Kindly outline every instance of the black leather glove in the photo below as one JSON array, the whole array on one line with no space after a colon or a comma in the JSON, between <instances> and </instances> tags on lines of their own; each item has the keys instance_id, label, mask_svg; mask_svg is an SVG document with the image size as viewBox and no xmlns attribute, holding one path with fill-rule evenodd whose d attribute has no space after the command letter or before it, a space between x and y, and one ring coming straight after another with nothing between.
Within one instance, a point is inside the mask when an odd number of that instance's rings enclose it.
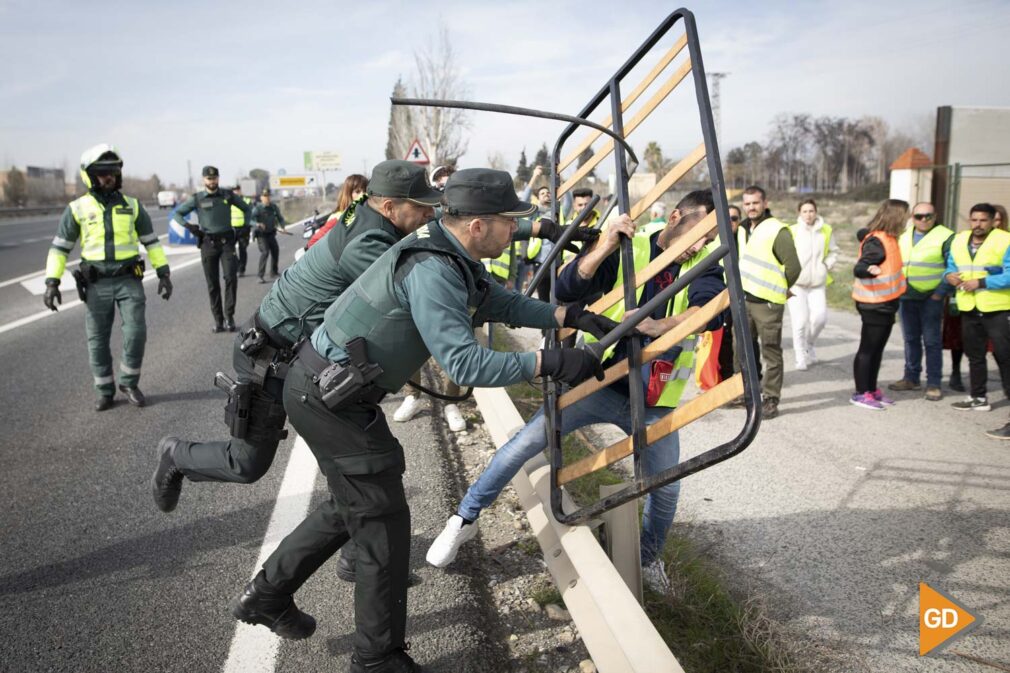
<instances>
[{"instance_id":1,"label":"black leather glove","mask_svg":"<svg viewBox=\"0 0 1010 673\"><path fill-rule=\"evenodd\" d=\"M573 386L577 385L592 376L601 381L604 379L604 370L601 362L595 354L587 350L572 348L558 348L560 349L541 350L541 375L550 377Z\"/></svg>"},{"instance_id":2,"label":"black leather glove","mask_svg":"<svg viewBox=\"0 0 1010 673\"><path fill-rule=\"evenodd\" d=\"M539 232L537 236L542 239L550 240L552 242L557 242L561 235L563 228L550 219L542 218L539 222Z\"/></svg>"},{"instance_id":3,"label":"black leather glove","mask_svg":"<svg viewBox=\"0 0 1010 673\"><path fill-rule=\"evenodd\" d=\"M607 317L590 312L578 304L572 304L567 307L564 316L563 326L580 330L589 333L597 339L602 339L604 335L615 329L620 324Z\"/></svg>"},{"instance_id":4,"label":"black leather glove","mask_svg":"<svg viewBox=\"0 0 1010 673\"><path fill-rule=\"evenodd\" d=\"M590 243L596 241L600 234L600 229L593 227L580 226L576 227L576 231L571 240L565 246L565 250L575 253L579 252L581 248L575 245L575 242ZM562 228L562 233L572 225L567 225Z\"/></svg>"},{"instance_id":5,"label":"black leather glove","mask_svg":"<svg viewBox=\"0 0 1010 673\"><path fill-rule=\"evenodd\" d=\"M53 278L48 278L45 282L46 287L43 299L44 305L52 311L58 311L58 305L62 305L62 296L58 287L61 280Z\"/></svg>"},{"instance_id":6,"label":"black leather glove","mask_svg":"<svg viewBox=\"0 0 1010 673\"><path fill-rule=\"evenodd\" d=\"M168 273L159 277L159 282L157 292L164 300L169 300L173 290L173 286Z\"/></svg>"}]
</instances>

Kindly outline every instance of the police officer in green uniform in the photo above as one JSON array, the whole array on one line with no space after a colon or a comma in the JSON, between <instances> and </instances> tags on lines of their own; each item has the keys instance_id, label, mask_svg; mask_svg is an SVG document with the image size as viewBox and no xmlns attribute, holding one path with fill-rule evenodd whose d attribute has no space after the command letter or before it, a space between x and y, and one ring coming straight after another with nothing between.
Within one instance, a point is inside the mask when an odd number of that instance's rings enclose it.
<instances>
[{"instance_id":1,"label":"police officer in green uniform","mask_svg":"<svg viewBox=\"0 0 1010 673\"><path fill-rule=\"evenodd\" d=\"M146 211L137 199L121 194L123 161L118 151L110 145L101 144L84 151L80 164L80 176L89 192L69 204L63 214L47 257L44 305L55 312L62 299L59 287L65 268L67 257L77 240L81 240L81 264L74 274L79 294L87 306L86 323L90 363L98 398L95 405L96 412L112 407L115 390L112 355L109 343L117 304L121 315L123 336L123 351L120 363L119 388L133 406L144 406L145 399L138 386L146 340L145 308L146 300L142 282L144 264L139 255L139 243L143 243L159 279L158 293L166 300L171 296L172 289L167 258Z\"/></svg>"},{"instance_id":2,"label":"police officer in green uniform","mask_svg":"<svg viewBox=\"0 0 1010 673\"><path fill-rule=\"evenodd\" d=\"M388 248L427 222L442 194L432 189L421 166L402 160L380 162L373 170L366 200L355 207L351 225L338 224L316 245L312 246L298 263L286 269L263 300L256 315L244 325L234 341L233 362L237 376L224 416L233 436L226 441L190 442L171 436L162 439L157 450L158 463L152 479L154 501L161 511L172 511L178 503L183 480L254 483L268 471L281 438L286 418L281 400L284 378L294 344L311 334L322 321L325 309Z\"/></svg>"},{"instance_id":3,"label":"police officer in green uniform","mask_svg":"<svg viewBox=\"0 0 1010 673\"><path fill-rule=\"evenodd\" d=\"M279 275L278 266L279 249L276 238L278 232L288 233L284 227L285 221L277 205L272 203L269 189L264 189L261 194L260 201L253 207L251 217L254 226L253 235L257 240L260 253L258 269L259 282L264 284L268 255L270 258L271 278L275 278Z\"/></svg>"},{"instance_id":4,"label":"police officer in green uniform","mask_svg":"<svg viewBox=\"0 0 1010 673\"><path fill-rule=\"evenodd\" d=\"M238 277L244 277L248 258L247 248L249 244L251 231L246 214L240 209L232 205L230 210L231 218L231 223L236 236L237 274ZM235 195L240 197L248 203L248 199L241 194L241 185L237 185L231 190Z\"/></svg>"},{"instance_id":5,"label":"police officer in green uniform","mask_svg":"<svg viewBox=\"0 0 1010 673\"><path fill-rule=\"evenodd\" d=\"M213 166L204 166L202 172L205 190L197 192L177 208L174 218L179 224L191 230L197 236L201 252L201 258L207 284L212 314L215 322L212 332L236 331L234 315L236 293L237 263L235 252L236 235L231 220L231 206L238 207L246 216L246 225L252 208L230 190L219 189L219 170ZM185 217L196 210L199 224L194 226L186 222ZM224 281L223 311L220 279L223 274Z\"/></svg>"},{"instance_id":6,"label":"police officer in green uniform","mask_svg":"<svg viewBox=\"0 0 1010 673\"><path fill-rule=\"evenodd\" d=\"M574 324L601 337L617 324L575 306L562 308L524 297L491 282L479 259L499 256L512 239L517 218L532 214L534 207L518 200L509 174L484 168L456 171L445 187L443 218L402 239L369 267L325 312L322 326L300 345L284 386L284 403L293 424L313 452L328 482L331 496L279 544L258 575L232 603L233 615L244 622L264 625L284 638L306 638L315 631L315 620L295 606L292 594L350 538L358 548L352 673L406 672L419 670L404 650L410 530L410 517L402 482L405 463L402 447L390 431L379 402L384 395L396 391L432 355L458 385L497 387L545 375L572 384L603 372L599 361L591 352L575 349L553 349L530 353L498 352L480 346L474 335L474 322L493 320L542 329Z\"/></svg>"}]
</instances>

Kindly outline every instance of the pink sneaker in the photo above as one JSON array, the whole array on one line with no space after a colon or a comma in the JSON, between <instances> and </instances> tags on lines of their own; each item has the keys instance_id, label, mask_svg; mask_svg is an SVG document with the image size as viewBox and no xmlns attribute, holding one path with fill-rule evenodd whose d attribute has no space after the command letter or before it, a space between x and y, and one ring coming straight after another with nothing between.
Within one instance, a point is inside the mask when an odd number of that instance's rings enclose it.
<instances>
[{"instance_id":1,"label":"pink sneaker","mask_svg":"<svg viewBox=\"0 0 1010 673\"><path fill-rule=\"evenodd\" d=\"M864 408L874 410L884 410L885 408L882 404L873 397L872 393L861 394L859 393L854 393L850 399L851 404Z\"/></svg>"},{"instance_id":2,"label":"pink sneaker","mask_svg":"<svg viewBox=\"0 0 1010 673\"><path fill-rule=\"evenodd\" d=\"M870 395L878 402L886 406L892 406L897 403L883 394L882 390L879 388L867 394Z\"/></svg>"}]
</instances>

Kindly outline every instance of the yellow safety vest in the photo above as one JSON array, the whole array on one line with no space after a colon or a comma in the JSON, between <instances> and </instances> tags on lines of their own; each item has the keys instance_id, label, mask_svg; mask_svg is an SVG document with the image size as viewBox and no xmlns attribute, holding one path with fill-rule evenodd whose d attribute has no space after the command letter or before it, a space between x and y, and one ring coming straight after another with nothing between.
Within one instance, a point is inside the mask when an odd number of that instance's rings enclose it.
<instances>
[{"instance_id":1,"label":"yellow safety vest","mask_svg":"<svg viewBox=\"0 0 1010 673\"><path fill-rule=\"evenodd\" d=\"M826 259L830 250L830 242L833 230L830 225L822 223L822 231L824 235L824 243L823 258ZM797 236L797 231L800 223L789 225L790 234L791 233L795 243ZM833 279L829 271L826 275L826 286L833 284ZM742 229L743 228L738 228L738 234Z\"/></svg>"},{"instance_id":2,"label":"yellow safety vest","mask_svg":"<svg viewBox=\"0 0 1010 673\"><path fill-rule=\"evenodd\" d=\"M535 260L542 248L542 239L538 237L531 237L528 243L526 251L526 258L529 262ZM539 215L530 221L534 224L540 221L542 219Z\"/></svg>"},{"instance_id":3,"label":"yellow safety vest","mask_svg":"<svg viewBox=\"0 0 1010 673\"><path fill-rule=\"evenodd\" d=\"M997 229L992 229L972 259L969 250L969 241L972 234L971 230L962 231L955 236L951 246L950 252L962 280L982 279L989 275L986 267L1003 267L1003 260L1010 244L1010 233ZM990 290L981 288L973 292L957 291L956 300L959 311L971 311L976 309L986 313L1006 310L1010 310L1010 289Z\"/></svg>"},{"instance_id":4,"label":"yellow safety vest","mask_svg":"<svg viewBox=\"0 0 1010 673\"><path fill-rule=\"evenodd\" d=\"M493 259L487 258L481 260L486 270L493 275L504 280L508 280L511 270L512 251L516 243L512 242L498 258Z\"/></svg>"},{"instance_id":5,"label":"yellow safety vest","mask_svg":"<svg viewBox=\"0 0 1010 673\"><path fill-rule=\"evenodd\" d=\"M899 238L899 245L904 265L904 271L908 284L914 289L920 292L930 292L938 287L942 280L946 264L943 254L943 244L955 233L944 225L937 224L927 232L918 242L913 244L914 226L909 226Z\"/></svg>"},{"instance_id":6,"label":"yellow safety vest","mask_svg":"<svg viewBox=\"0 0 1010 673\"><path fill-rule=\"evenodd\" d=\"M81 229L81 258L90 261L106 261L106 232L104 218L105 208L92 194L88 193L72 202L70 206L73 215ZM117 205L113 207L112 218L114 261L128 260L139 256L139 241L136 230L135 224L139 214L139 204L135 198L123 196L127 206Z\"/></svg>"},{"instance_id":7,"label":"yellow safety vest","mask_svg":"<svg viewBox=\"0 0 1010 673\"><path fill-rule=\"evenodd\" d=\"M682 350L674 362L672 371L664 375L665 381L662 391L656 403L651 406L672 408L678 405L687 382L693 375L697 335L690 335L679 344ZM632 240L636 272L645 268L651 260L651 235L638 231ZM675 295L673 302L668 304L667 316L682 314L688 308L689 298L688 286ZM620 323L624 314L624 303L622 299L617 304L602 312L602 315ZM704 248L680 267L680 275L685 273L708 255L708 250ZM619 264L617 279L614 288L621 287L623 280L623 267ZM605 351L603 358L605 362L612 357L616 346L612 346ZM599 341L590 334L583 333L584 340L588 343ZM636 299L640 301L644 286L636 288Z\"/></svg>"},{"instance_id":8,"label":"yellow safety vest","mask_svg":"<svg viewBox=\"0 0 1010 673\"><path fill-rule=\"evenodd\" d=\"M758 298L774 304L785 304L788 288L786 282L785 267L774 255L773 247L776 238L781 230L788 226L775 218L771 217L761 222L752 232L740 260L740 275L744 291Z\"/></svg>"},{"instance_id":9,"label":"yellow safety vest","mask_svg":"<svg viewBox=\"0 0 1010 673\"><path fill-rule=\"evenodd\" d=\"M738 227L735 236L737 243L737 252L739 258L747 244L747 231L742 227ZM706 255L710 254L721 245L721 237L717 234L713 241L705 246ZM719 265L725 267L725 256L719 260Z\"/></svg>"},{"instance_id":10,"label":"yellow safety vest","mask_svg":"<svg viewBox=\"0 0 1010 673\"><path fill-rule=\"evenodd\" d=\"M594 208L580 226L589 227L595 226L599 221L601 214ZM578 215L578 212L573 212L570 218L562 211L561 216L562 221L561 224L566 226L572 223ZM562 254L562 260L566 263L577 256L578 253L574 253L566 250ZM582 242L574 241L570 244L581 250Z\"/></svg>"},{"instance_id":11,"label":"yellow safety vest","mask_svg":"<svg viewBox=\"0 0 1010 673\"><path fill-rule=\"evenodd\" d=\"M231 216L231 226L234 228L240 228L245 226L245 214L242 210L235 206L231 206L230 214Z\"/></svg>"}]
</instances>

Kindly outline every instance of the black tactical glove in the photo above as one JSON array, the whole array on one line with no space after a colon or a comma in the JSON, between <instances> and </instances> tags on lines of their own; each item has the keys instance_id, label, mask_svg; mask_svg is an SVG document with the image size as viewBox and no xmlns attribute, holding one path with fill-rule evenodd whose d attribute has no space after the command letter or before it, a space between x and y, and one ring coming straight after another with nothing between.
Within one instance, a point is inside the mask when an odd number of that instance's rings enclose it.
<instances>
[{"instance_id":1,"label":"black tactical glove","mask_svg":"<svg viewBox=\"0 0 1010 673\"><path fill-rule=\"evenodd\" d=\"M607 317L590 312L578 304L572 304L567 307L564 316L563 326L580 330L589 333L597 339L601 339L620 324Z\"/></svg>"},{"instance_id":2,"label":"black tactical glove","mask_svg":"<svg viewBox=\"0 0 1010 673\"><path fill-rule=\"evenodd\" d=\"M539 221L539 232L537 237L555 242L559 240L563 229L553 221L549 219L543 218Z\"/></svg>"},{"instance_id":3,"label":"black tactical glove","mask_svg":"<svg viewBox=\"0 0 1010 673\"><path fill-rule=\"evenodd\" d=\"M572 241L587 242L592 242L598 239L601 232L599 228L580 225L573 236ZM571 225L567 225L561 228L563 234L566 229Z\"/></svg>"},{"instance_id":4,"label":"black tactical glove","mask_svg":"<svg viewBox=\"0 0 1010 673\"><path fill-rule=\"evenodd\" d=\"M61 280L53 278L46 278L45 283L46 287L43 299L44 305L52 311L58 311L58 305L62 305L62 296L58 287Z\"/></svg>"},{"instance_id":5,"label":"black tactical glove","mask_svg":"<svg viewBox=\"0 0 1010 673\"><path fill-rule=\"evenodd\" d=\"M159 282L157 292L164 300L169 300L173 290L173 286L168 273L167 272L163 275L159 275Z\"/></svg>"},{"instance_id":6,"label":"black tactical glove","mask_svg":"<svg viewBox=\"0 0 1010 673\"><path fill-rule=\"evenodd\" d=\"M600 360L596 355L587 350L572 348L558 348L560 349L541 350L541 375L550 377L573 386L577 385L592 376L601 381L604 379L604 370Z\"/></svg>"}]
</instances>

